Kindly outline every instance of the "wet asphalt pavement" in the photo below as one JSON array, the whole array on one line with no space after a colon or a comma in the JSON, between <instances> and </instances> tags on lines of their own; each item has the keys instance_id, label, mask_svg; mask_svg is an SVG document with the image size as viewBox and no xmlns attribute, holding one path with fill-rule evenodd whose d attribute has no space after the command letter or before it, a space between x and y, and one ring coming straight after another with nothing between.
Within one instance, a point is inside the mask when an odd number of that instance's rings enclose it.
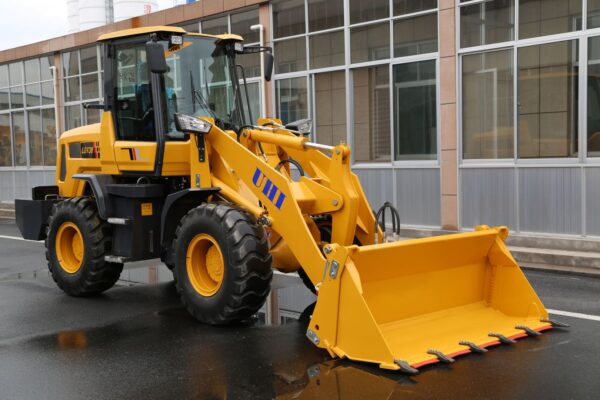
<instances>
[{"instance_id":1,"label":"wet asphalt pavement","mask_svg":"<svg viewBox=\"0 0 600 400\"><path fill-rule=\"evenodd\" d=\"M213 327L197 323L182 309L172 283L163 282L169 271L140 265L124 274L132 282L137 274L159 283L133 284L125 281L99 297L87 299L70 298L58 290L46 272L42 244L0 238L0 399L272 399L398 399L407 397L429 399L600 399L600 321L558 316L553 317L572 325L568 331L556 329L539 337L519 340L516 345L495 347L486 354L462 356L451 366L437 364L422 368L419 375L409 376L354 362L330 360L326 353L312 346L305 337L307 309L299 318L279 318L284 325L264 325L264 316L236 326ZM600 315L600 279L528 271L529 279L549 309L596 315ZM282 295L293 286L298 290L299 281L278 276L275 283ZM0 235L17 236L14 224L0 221Z\"/></svg>"}]
</instances>

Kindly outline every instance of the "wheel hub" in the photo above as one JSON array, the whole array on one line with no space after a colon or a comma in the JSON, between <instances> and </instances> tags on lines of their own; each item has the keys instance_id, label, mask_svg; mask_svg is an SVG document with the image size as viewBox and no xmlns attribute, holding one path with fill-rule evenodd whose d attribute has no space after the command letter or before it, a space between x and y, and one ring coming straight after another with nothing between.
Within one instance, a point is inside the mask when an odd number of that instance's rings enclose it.
<instances>
[{"instance_id":1,"label":"wheel hub","mask_svg":"<svg viewBox=\"0 0 600 400\"><path fill-rule=\"evenodd\" d=\"M81 268L84 256L84 246L83 237L79 228L72 222L64 222L59 228L56 237L56 241L55 245L57 258L62 269L69 273L74 274Z\"/></svg>"},{"instance_id":2,"label":"wheel hub","mask_svg":"<svg viewBox=\"0 0 600 400\"><path fill-rule=\"evenodd\" d=\"M189 244L186 256L186 268L189 280L196 291L202 296L209 297L215 294L220 288L223 282L224 268L224 259L218 243L212 236L203 233L195 236Z\"/></svg>"}]
</instances>

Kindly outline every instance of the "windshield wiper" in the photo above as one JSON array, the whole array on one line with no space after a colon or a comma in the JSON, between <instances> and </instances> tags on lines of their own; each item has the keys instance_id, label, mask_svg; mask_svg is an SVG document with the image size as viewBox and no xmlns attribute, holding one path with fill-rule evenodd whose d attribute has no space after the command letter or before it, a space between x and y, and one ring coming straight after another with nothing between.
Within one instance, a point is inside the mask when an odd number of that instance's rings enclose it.
<instances>
[{"instance_id":1,"label":"windshield wiper","mask_svg":"<svg viewBox=\"0 0 600 400\"><path fill-rule=\"evenodd\" d=\"M220 120L216 113L211 109L209 103L205 98L200 90L196 90L195 87L192 71L189 71L190 75L191 87L192 100L193 114L196 110L196 102L198 102L216 121Z\"/></svg>"}]
</instances>

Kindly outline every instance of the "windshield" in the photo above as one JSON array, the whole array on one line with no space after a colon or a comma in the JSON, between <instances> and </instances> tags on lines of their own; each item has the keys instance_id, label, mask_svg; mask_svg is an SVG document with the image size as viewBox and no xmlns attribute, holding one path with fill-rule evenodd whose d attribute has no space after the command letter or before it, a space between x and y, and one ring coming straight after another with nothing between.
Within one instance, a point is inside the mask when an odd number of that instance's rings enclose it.
<instances>
[{"instance_id":1,"label":"windshield","mask_svg":"<svg viewBox=\"0 0 600 400\"><path fill-rule=\"evenodd\" d=\"M201 117L213 117L222 129L236 129L245 124L249 124L251 119L242 108L243 98L237 99L240 95L239 88L232 63L234 58L228 57L225 46L215 44L215 38L185 35L182 45L173 47L166 51L167 60L170 70L165 75L165 84L168 113L168 132L172 134L176 133L173 117L174 113L181 113Z\"/></svg>"}]
</instances>

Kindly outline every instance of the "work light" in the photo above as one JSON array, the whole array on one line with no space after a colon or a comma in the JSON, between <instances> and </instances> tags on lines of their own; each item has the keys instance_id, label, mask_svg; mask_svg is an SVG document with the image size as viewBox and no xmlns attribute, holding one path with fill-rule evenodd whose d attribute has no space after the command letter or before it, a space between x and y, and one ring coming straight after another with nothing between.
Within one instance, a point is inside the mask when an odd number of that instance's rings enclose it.
<instances>
[{"instance_id":1,"label":"work light","mask_svg":"<svg viewBox=\"0 0 600 400\"><path fill-rule=\"evenodd\" d=\"M177 130L183 132L190 133L205 134L209 132L211 128L211 124L204 120L191 116L179 113L175 113L174 117Z\"/></svg>"}]
</instances>

